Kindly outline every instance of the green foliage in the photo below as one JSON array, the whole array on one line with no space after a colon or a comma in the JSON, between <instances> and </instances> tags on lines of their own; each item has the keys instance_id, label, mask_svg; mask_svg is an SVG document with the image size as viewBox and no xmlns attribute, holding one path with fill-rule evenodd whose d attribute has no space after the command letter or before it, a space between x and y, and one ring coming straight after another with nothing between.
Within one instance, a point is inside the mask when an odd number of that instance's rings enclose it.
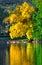
<instances>
[{"instance_id":1,"label":"green foliage","mask_svg":"<svg viewBox=\"0 0 42 65\"><path fill-rule=\"evenodd\" d=\"M36 39L41 39L42 37L41 38L42 32L42 23L41 25L42 22L38 16L39 15L38 13L35 17L33 16L34 23L33 30L34 28L33 37Z\"/></svg>"},{"instance_id":2,"label":"green foliage","mask_svg":"<svg viewBox=\"0 0 42 65\"><path fill-rule=\"evenodd\" d=\"M32 19L34 22L34 29L33 38L38 39L42 39L42 0L32 0L33 5L35 5L36 9L37 9L35 13L32 15Z\"/></svg>"},{"instance_id":3,"label":"green foliage","mask_svg":"<svg viewBox=\"0 0 42 65\"><path fill-rule=\"evenodd\" d=\"M0 24L2 22L4 18L8 16L8 12L4 12L5 8L1 8L0 6L0 22L1 20Z\"/></svg>"}]
</instances>

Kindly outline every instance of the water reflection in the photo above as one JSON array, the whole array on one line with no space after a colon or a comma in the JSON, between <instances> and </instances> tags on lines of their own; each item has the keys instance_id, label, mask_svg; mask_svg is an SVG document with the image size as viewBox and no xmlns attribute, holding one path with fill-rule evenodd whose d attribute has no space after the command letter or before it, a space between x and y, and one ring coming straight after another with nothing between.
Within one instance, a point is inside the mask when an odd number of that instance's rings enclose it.
<instances>
[{"instance_id":1,"label":"water reflection","mask_svg":"<svg viewBox=\"0 0 42 65\"><path fill-rule=\"evenodd\" d=\"M0 65L42 65L42 44L38 43L33 43L35 42L31 43L30 42L26 44L25 45L22 41L21 45L19 42L19 44L15 43L13 44L11 41L9 46L9 42L7 45L7 42L3 41L0 41Z\"/></svg>"},{"instance_id":2,"label":"water reflection","mask_svg":"<svg viewBox=\"0 0 42 65\"><path fill-rule=\"evenodd\" d=\"M9 65L9 47L6 43L5 41L0 41L0 65Z\"/></svg>"}]
</instances>

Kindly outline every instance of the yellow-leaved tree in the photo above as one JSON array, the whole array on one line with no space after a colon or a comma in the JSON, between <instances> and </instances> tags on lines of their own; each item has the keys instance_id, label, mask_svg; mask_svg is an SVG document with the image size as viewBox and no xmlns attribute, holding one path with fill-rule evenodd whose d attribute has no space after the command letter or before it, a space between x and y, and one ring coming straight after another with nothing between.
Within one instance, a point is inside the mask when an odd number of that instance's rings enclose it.
<instances>
[{"instance_id":1,"label":"yellow-leaved tree","mask_svg":"<svg viewBox=\"0 0 42 65\"><path fill-rule=\"evenodd\" d=\"M32 37L33 27L33 23L31 19L31 14L36 11L35 10L32 6L31 7L29 3L25 2L21 5L16 6L14 13L11 13L8 17L4 18L4 21L5 23L8 22L10 23L10 27L8 29L9 35L11 38L12 39L16 38L17 37L27 36L28 39L31 39Z\"/></svg>"}]
</instances>

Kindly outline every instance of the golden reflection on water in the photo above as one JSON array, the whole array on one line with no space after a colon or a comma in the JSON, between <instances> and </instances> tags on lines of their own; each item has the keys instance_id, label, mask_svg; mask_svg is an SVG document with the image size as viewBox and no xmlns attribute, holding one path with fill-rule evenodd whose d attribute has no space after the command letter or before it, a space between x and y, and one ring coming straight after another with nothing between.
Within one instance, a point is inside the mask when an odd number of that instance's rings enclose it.
<instances>
[{"instance_id":1,"label":"golden reflection on water","mask_svg":"<svg viewBox=\"0 0 42 65\"><path fill-rule=\"evenodd\" d=\"M26 47L20 44L11 44L10 49L10 65L34 65L33 64L31 58L34 59L32 58L33 56L33 52L31 56L29 57L31 57L30 60L31 60L30 62L28 58L27 60L28 56L27 53L29 52L25 51L28 49L24 48ZM30 51L31 49L28 50ZM31 51L31 52L32 52L33 51ZM30 54L31 54L31 53L30 52ZM26 55L27 55L27 56L26 57ZM32 64L31 64L31 63L32 63Z\"/></svg>"}]
</instances>

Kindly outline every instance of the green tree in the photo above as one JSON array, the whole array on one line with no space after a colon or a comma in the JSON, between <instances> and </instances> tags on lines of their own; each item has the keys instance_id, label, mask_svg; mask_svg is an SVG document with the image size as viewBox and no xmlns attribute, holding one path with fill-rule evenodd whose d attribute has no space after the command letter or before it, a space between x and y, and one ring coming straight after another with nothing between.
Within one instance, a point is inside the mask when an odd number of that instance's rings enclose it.
<instances>
[{"instance_id":1,"label":"green tree","mask_svg":"<svg viewBox=\"0 0 42 65\"><path fill-rule=\"evenodd\" d=\"M35 1L37 0L32 0L33 6L37 7L35 8L36 12L32 15L32 19L34 22L34 29L33 38L41 40L42 38L42 0L39 0Z\"/></svg>"}]
</instances>

